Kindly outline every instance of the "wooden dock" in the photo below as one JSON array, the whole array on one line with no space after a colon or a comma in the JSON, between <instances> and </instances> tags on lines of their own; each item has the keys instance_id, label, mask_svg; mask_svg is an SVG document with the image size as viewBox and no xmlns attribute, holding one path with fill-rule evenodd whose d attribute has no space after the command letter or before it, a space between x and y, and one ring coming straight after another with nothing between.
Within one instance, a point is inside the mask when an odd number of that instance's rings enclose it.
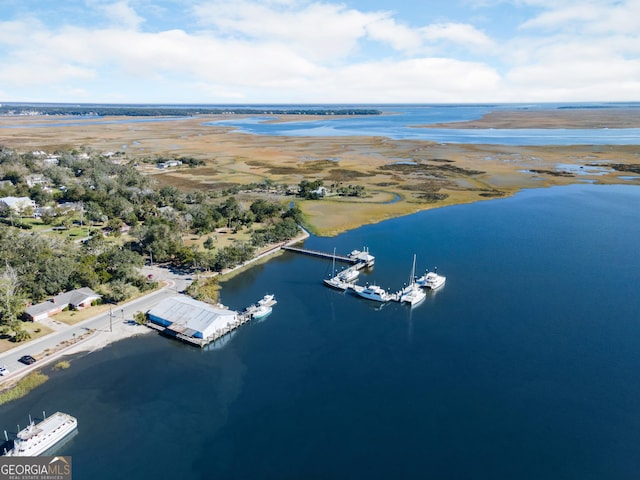
<instances>
[{"instance_id":1,"label":"wooden dock","mask_svg":"<svg viewBox=\"0 0 640 480\"><path fill-rule=\"evenodd\" d=\"M357 263L357 259L355 259L349 256L335 255L331 253L308 249L306 249L288 246L284 246L283 249L287 251L290 251L307 255L319 257L329 259L335 258L336 261L340 261L346 263L353 264Z\"/></svg>"},{"instance_id":2,"label":"wooden dock","mask_svg":"<svg viewBox=\"0 0 640 480\"><path fill-rule=\"evenodd\" d=\"M350 254L346 256L342 255L337 255L333 253L295 247L289 246L283 246L284 250L307 255L339 261L344 263L348 263L352 265L357 269L361 269L367 267L372 267L376 258L370 255L367 249L363 251L354 251Z\"/></svg>"}]
</instances>

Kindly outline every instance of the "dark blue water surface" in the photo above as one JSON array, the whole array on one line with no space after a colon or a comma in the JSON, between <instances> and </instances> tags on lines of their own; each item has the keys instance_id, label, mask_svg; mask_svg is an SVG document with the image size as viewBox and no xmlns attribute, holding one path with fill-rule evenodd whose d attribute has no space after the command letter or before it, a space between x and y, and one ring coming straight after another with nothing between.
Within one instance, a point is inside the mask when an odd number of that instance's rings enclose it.
<instances>
[{"instance_id":1,"label":"dark blue water surface","mask_svg":"<svg viewBox=\"0 0 640 480\"><path fill-rule=\"evenodd\" d=\"M367 226L333 238L309 238L306 247L344 253L366 244L377 259L375 268L361 279L395 289L405 281L415 252L420 270L437 265L448 283L414 310L398 304L381 306L323 287L321 280L330 267L328 262L287 252L224 283L222 302L239 309L270 291L280 301L266 321L243 326L222 349L199 350L153 334L117 343L101 351L75 358L70 369L51 373L51 380L22 400L0 407L1 427L11 430L30 413L65 411L79 417L79 433L62 453L73 455L74 478L296 479L411 478L471 479L637 479L640 471L640 296L637 291L640 268L640 189L632 186L575 186L525 191L511 198L443 208Z\"/></svg>"}]
</instances>

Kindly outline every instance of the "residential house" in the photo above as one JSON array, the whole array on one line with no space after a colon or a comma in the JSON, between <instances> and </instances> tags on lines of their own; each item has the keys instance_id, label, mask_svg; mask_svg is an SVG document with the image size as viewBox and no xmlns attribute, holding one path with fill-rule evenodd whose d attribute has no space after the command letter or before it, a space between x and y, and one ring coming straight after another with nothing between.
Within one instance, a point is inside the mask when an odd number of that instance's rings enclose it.
<instances>
[{"instance_id":1,"label":"residential house","mask_svg":"<svg viewBox=\"0 0 640 480\"><path fill-rule=\"evenodd\" d=\"M28 187L31 188L37 185L42 185L40 186L44 187L48 186L50 182L49 182L48 178L43 175L37 174L33 174L31 175L27 175L25 178Z\"/></svg>"},{"instance_id":2,"label":"residential house","mask_svg":"<svg viewBox=\"0 0 640 480\"><path fill-rule=\"evenodd\" d=\"M86 287L59 294L46 301L27 307L26 312L27 317L32 321L38 321L49 317L61 312L66 308L78 310L91 306L92 302L101 298L101 296L89 288Z\"/></svg>"},{"instance_id":3,"label":"residential house","mask_svg":"<svg viewBox=\"0 0 640 480\"><path fill-rule=\"evenodd\" d=\"M27 208L31 208L35 210L37 207L36 203L28 197L14 197L11 196L7 197L0 198L0 209L10 209L14 211L19 214L22 214Z\"/></svg>"},{"instance_id":4,"label":"residential house","mask_svg":"<svg viewBox=\"0 0 640 480\"><path fill-rule=\"evenodd\" d=\"M170 167L174 167L182 165L182 162L177 160L171 160L169 161L163 162L159 162L156 166L160 169L162 169Z\"/></svg>"}]
</instances>

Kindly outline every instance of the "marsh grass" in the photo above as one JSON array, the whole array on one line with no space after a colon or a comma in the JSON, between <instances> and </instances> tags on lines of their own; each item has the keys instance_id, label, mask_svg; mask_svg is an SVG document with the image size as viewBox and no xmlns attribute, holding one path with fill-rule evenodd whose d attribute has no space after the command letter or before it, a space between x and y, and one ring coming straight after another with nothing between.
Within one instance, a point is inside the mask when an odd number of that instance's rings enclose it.
<instances>
[{"instance_id":1,"label":"marsh grass","mask_svg":"<svg viewBox=\"0 0 640 480\"><path fill-rule=\"evenodd\" d=\"M18 381L18 382L0 393L0 405L2 405L25 396L30 392L47 381L49 377L41 372L39 371L34 371Z\"/></svg>"}]
</instances>

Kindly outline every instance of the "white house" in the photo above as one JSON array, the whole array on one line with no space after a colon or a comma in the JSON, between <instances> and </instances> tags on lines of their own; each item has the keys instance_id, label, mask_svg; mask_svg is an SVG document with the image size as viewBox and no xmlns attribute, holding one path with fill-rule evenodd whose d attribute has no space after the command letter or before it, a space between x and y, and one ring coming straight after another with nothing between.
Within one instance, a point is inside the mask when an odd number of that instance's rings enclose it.
<instances>
[{"instance_id":1,"label":"white house","mask_svg":"<svg viewBox=\"0 0 640 480\"><path fill-rule=\"evenodd\" d=\"M20 214L26 209L30 207L35 210L37 206L35 202L28 197L14 197L11 196L7 197L0 198L0 209L8 208Z\"/></svg>"},{"instance_id":2,"label":"white house","mask_svg":"<svg viewBox=\"0 0 640 480\"><path fill-rule=\"evenodd\" d=\"M37 174L31 174L33 175L28 175L24 178L29 188L31 188L37 185L46 186L50 185L49 184L49 180L43 175Z\"/></svg>"},{"instance_id":3,"label":"white house","mask_svg":"<svg viewBox=\"0 0 640 480\"><path fill-rule=\"evenodd\" d=\"M182 161L174 160L168 160L170 161L163 162L159 162L157 165L158 168L161 169L172 167L176 167L182 165Z\"/></svg>"}]
</instances>

